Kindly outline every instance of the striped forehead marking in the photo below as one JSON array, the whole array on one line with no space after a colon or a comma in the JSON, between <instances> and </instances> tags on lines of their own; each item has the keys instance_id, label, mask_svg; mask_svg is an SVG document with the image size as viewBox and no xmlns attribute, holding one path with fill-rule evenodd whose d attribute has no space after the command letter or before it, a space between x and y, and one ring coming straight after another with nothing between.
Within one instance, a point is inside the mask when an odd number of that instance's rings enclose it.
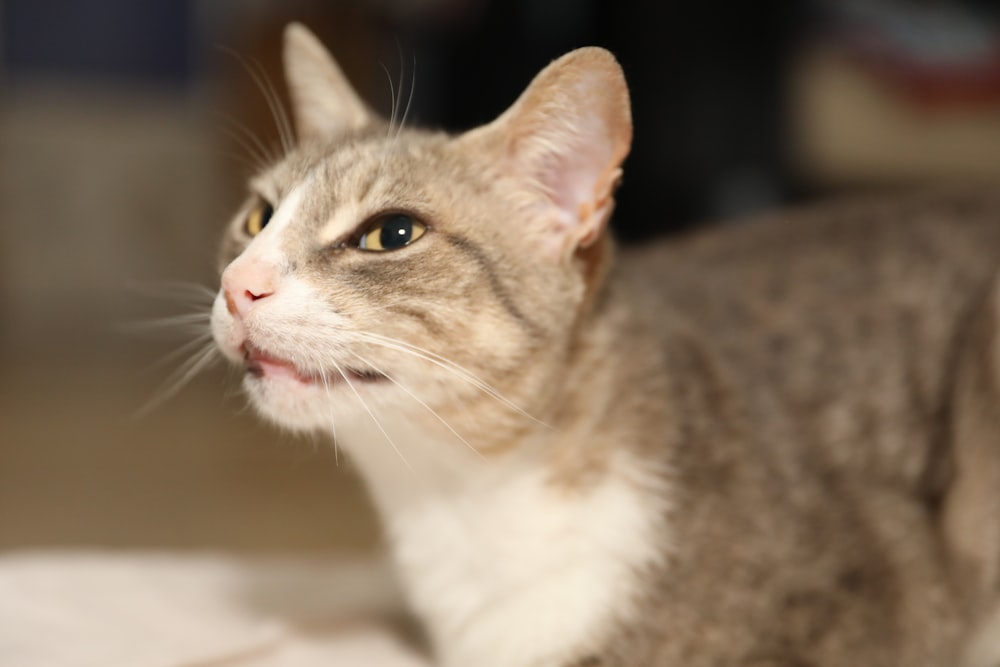
<instances>
[{"instance_id":1,"label":"striped forehead marking","mask_svg":"<svg viewBox=\"0 0 1000 667\"><path fill-rule=\"evenodd\" d=\"M316 233L318 242L322 245L329 245L349 234L370 215L374 212L366 202L372 192L374 183L380 170L378 166L373 165L368 168L348 168L338 174L336 182L330 185L335 186L338 197L333 209L329 212L328 217L319 227Z\"/></svg>"},{"instance_id":2,"label":"striped forehead marking","mask_svg":"<svg viewBox=\"0 0 1000 667\"><path fill-rule=\"evenodd\" d=\"M265 260L274 264L281 264L284 258L284 253L281 246L285 230L297 216L304 195L306 183L297 186L284 198L277 205L268 223L258 235L253 238L243 253L244 256L250 256Z\"/></svg>"},{"instance_id":3,"label":"striped forehead marking","mask_svg":"<svg viewBox=\"0 0 1000 667\"><path fill-rule=\"evenodd\" d=\"M320 228L317 233L317 239L320 245L329 245L353 231L362 221L363 210L360 202L352 198L351 200L340 202L330 217Z\"/></svg>"}]
</instances>

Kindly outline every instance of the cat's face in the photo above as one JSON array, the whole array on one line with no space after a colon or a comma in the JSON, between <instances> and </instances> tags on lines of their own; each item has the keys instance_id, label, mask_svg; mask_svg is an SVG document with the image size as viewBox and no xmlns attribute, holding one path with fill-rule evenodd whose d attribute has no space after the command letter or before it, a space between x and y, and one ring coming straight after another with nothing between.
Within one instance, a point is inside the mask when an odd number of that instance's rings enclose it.
<instances>
[{"instance_id":1,"label":"cat's face","mask_svg":"<svg viewBox=\"0 0 1000 667\"><path fill-rule=\"evenodd\" d=\"M583 63L559 61L538 79L510 112L491 125L457 137L389 127L367 111L314 38L298 26L287 34L286 59L300 137L300 144L279 163L251 180L251 195L229 227L223 252L225 268L212 316L213 335L224 354L246 370L244 385L254 405L271 420L294 429L330 428L338 419L403 417L414 422L447 420L453 428L498 434L527 421L509 402L536 414L558 394L558 374L581 309L597 276L601 232L611 208L611 194L629 139L627 96L614 102L626 123L609 129L607 120L571 111L550 129L551 100L568 109L567 88L591 95L607 76L621 75L605 53L584 52Z\"/></svg>"},{"instance_id":2,"label":"cat's face","mask_svg":"<svg viewBox=\"0 0 1000 667\"><path fill-rule=\"evenodd\" d=\"M257 408L277 422L296 427L319 427L341 407L362 409L359 396L380 409L425 410L408 391L438 411L454 404L478 405L486 397L476 382L485 382L525 406L538 390L540 356L557 354L582 294L582 281L532 252L515 223L500 212L510 209L502 188L491 182L484 165L470 164L454 141L443 136L407 134L396 141L379 130L329 146L329 150L300 151L253 182L256 191L228 229L226 268L212 318L216 339L227 356L247 367L245 386ZM270 219L259 233L246 229L270 209Z\"/></svg>"}]
</instances>

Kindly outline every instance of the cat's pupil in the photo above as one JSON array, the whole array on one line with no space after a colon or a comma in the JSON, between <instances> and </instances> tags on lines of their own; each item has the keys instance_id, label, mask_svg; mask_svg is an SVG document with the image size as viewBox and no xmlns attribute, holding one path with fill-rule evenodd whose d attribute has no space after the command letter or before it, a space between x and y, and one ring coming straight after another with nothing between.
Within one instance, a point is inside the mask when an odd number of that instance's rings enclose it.
<instances>
[{"instance_id":1,"label":"cat's pupil","mask_svg":"<svg viewBox=\"0 0 1000 667\"><path fill-rule=\"evenodd\" d=\"M265 203L261 209L260 214L260 228L262 229L267 226L268 223L273 214L273 207L269 204Z\"/></svg>"},{"instance_id":2,"label":"cat's pupil","mask_svg":"<svg viewBox=\"0 0 1000 667\"><path fill-rule=\"evenodd\" d=\"M386 249L393 249L400 248L408 244L412 240L413 232L413 220L409 216L401 215L397 215L387 220L382 227L379 238L382 247Z\"/></svg>"}]
</instances>

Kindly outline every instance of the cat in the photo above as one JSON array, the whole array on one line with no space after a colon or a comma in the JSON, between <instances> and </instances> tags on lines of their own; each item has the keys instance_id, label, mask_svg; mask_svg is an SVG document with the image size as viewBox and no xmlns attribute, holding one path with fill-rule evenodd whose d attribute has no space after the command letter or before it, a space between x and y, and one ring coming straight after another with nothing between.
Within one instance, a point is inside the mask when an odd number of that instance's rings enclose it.
<instances>
[{"instance_id":1,"label":"cat","mask_svg":"<svg viewBox=\"0 0 1000 667\"><path fill-rule=\"evenodd\" d=\"M357 96L329 53L305 27L292 23L285 32L285 64L299 144L250 180L250 195L228 228L211 325L221 353L245 370L244 389L262 416L290 430L328 432L358 467L376 504L409 604L430 638L428 663L452 667L773 666L1000 666L1000 192L989 188L837 201L627 249L616 248L607 229L632 136L628 88L613 55L595 46L574 51L546 66L510 108L489 124L455 136L385 122Z\"/></svg>"}]
</instances>

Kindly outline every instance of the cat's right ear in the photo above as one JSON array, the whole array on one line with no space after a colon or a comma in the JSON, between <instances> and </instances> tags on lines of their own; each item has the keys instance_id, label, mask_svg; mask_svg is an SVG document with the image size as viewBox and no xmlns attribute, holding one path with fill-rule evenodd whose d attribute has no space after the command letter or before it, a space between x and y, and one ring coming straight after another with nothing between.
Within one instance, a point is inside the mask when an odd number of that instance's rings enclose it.
<instances>
[{"instance_id":1,"label":"cat's right ear","mask_svg":"<svg viewBox=\"0 0 1000 667\"><path fill-rule=\"evenodd\" d=\"M360 129L372 121L372 113L357 94L331 55L310 30L298 23L291 23L286 27L284 35L284 65L291 98L297 133L300 140L328 138Z\"/></svg>"}]
</instances>

